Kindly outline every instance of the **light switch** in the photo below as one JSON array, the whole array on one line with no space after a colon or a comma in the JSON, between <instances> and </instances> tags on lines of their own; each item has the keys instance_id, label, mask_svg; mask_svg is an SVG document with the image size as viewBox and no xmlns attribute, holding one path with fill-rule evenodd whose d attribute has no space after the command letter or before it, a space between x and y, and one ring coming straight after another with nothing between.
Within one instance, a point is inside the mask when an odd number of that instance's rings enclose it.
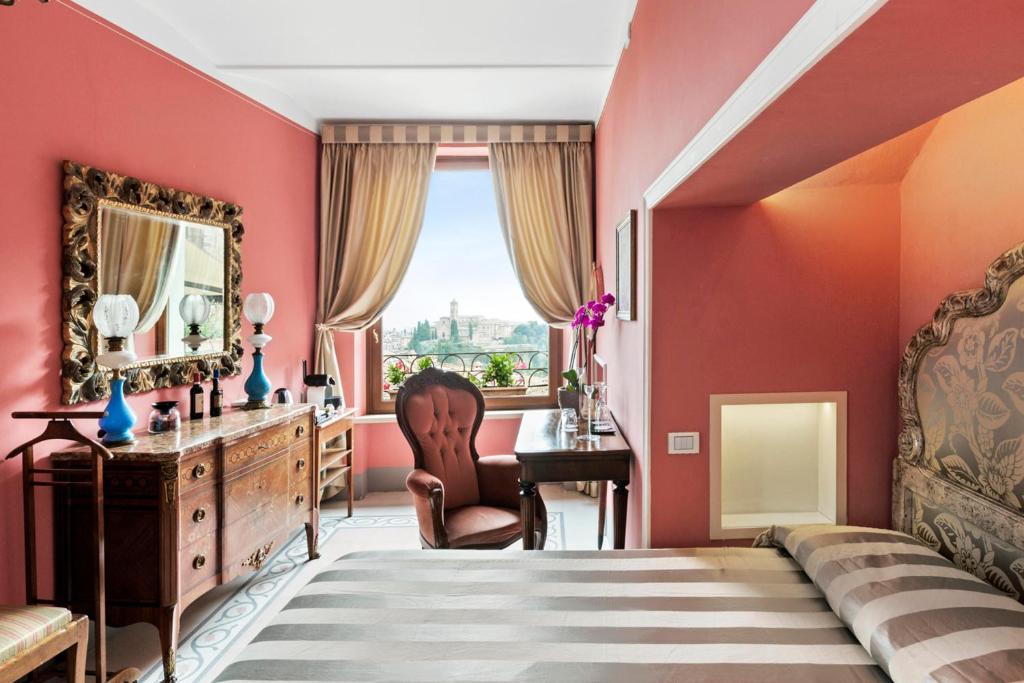
<instances>
[{"instance_id":1,"label":"light switch","mask_svg":"<svg viewBox=\"0 0 1024 683\"><path fill-rule=\"evenodd\" d=\"M700 451L699 432L677 432L668 434L668 454L698 454Z\"/></svg>"}]
</instances>

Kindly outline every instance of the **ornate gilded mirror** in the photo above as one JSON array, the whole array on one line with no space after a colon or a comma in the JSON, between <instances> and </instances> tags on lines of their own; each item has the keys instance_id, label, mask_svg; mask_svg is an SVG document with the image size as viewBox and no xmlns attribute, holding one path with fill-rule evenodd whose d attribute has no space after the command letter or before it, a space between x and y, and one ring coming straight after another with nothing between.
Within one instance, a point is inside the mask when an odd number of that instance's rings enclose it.
<instances>
[{"instance_id":1,"label":"ornate gilded mirror","mask_svg":"<svg viewBox=\"0 0 1024 683\"><path fill-rule=\"evenodd\" d=\"M139 308L139 324L128 342L138 359L125 369L127 393L189 383L195 371L207 379L217 367L223 375L238 374L242 349L240 340L241 220L240 206L65 161L63 271L63 402L67 404L103 399L109 395L109 371L94 362L104 343L92 322L92 310L100 294L128 294L134 298Z\"/></svg>"}]
</instances>

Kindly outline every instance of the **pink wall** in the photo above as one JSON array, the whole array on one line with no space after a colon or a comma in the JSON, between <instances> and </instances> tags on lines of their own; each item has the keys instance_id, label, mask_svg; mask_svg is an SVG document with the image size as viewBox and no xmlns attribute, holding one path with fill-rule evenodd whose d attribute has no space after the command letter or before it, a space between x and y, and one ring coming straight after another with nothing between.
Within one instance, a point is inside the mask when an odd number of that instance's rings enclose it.
<instances>
[{"instance_id":1,"label":"pink wall","mask_svg":"<svg viewBox=\"0 0 1024 683\"><path fill-rule=\"evenodd\" d=\"M1019 181L1024 171L1024 140L1018 124L1024 112L1024 79L981 97L756 204L737 208L660 210L655 213L653 355L656 368L652 433L701 428L709 423L707 396L714 393L843 389L849 392L848 467L848 515L851 523L884 526L889 524L890 465L895 449L896 410L895 381L900 354L912 334L929 319L940 299L953 291L979 286L990 261L1024 239L1020 218ZM702 545L708 540L707 456L667 456L654 442L652 469L656 545Z\"/></svg>"},{"instance_id":2,"label":"pink wall","mask_svg":"<svg viewBox=\"0 0 1024 683\"><path fill-rule=\"evenodd\" d=\"M235 202L244 207L243 294L264 290L274 294L278 310L268 330L275 338L268 350L268 371L274 385L301 389L299 362L310 354L315 303L318 156L316 136L84 12L62 3L19 2L0 16L0 63L4 64L0 116L4 132L0 165L0 230L4 231L0 283L6 302L0 328L0 370L5 382L0 398L0 423L4 452L37 432L41 425L12 422L8 417L13 410L60 409L62 160L69 159ZM21 496L15 463L0 465L0 546L6 549L0 577L0 602L20 599L23 587ZM184 388L149 393L130 400L141 422L148 416L149 403L160 398L185 398ZM226 381L226 399L241 397L244 376ZM80 428L93 433L94 423L81 421Z\"/></svg>"},{"instance_id":3,"label":"pink wall","mask_svg":"<svg viewBox=\"0 0 1024 683\"><path fill-rule=\"evenodd\" d=\"M665 199L661 206L745 205L770 195L1012 81L1024 75L1024 50L1019 37L1024 33L1024 13L1016 0L994 0L983 3L966 3L959 0L888 0L850 35L832 49ZM705 4L735 7L734 2L680 4ZM764 2L765 7L774 11L777 2Z\"/></svg>"},{"instance_id":4,"label":"pink wall","mask_svg":"<svg viewBox=\"0 0 1024 683\"><path fill-rule=\"evenodd\" d=\"M1024 114L1024 80L1020 80L943 115L936 123L901 185L902 221L899 342L900 352L919 327L929 321L941 298L956 290L980 287L986 268L997 256L1024 240L1024 222L1021 217L1021 188L1024 177L1024 136L1020 130Z\"/></svg>"},{"instance_id":5,"label":"pink wall","mask_svg":"<svg viewBox=\"0 0 1024 683\"><path fill-rule=\"evenodd\" d=\"M976 286L991 259L1023 238L1016 213L1022 144L1018 126L1024 95L1002 89L863 155L754 205L724 209L659 209L639 232L653 234L652 366L654 370L651 445L653 545L704 544L708 535L708 455L668 457L663 443L666 431L699 429L706 437L709 393L841 389L849 392L849 519L855 523L886 525L889 517L889 465L895 449L895 374L902 345L951 289ZM918 4L893 2L833 51L732 143L749 158L730 167L769 178L781 168L773 156L780 140L806 139L793 131L817 130L805 146L785 144L780 158L819 169L844 157L816 142L837 138L833 127L819 122L841 120L847 155L1009 80L1020 73L1019 41L1013 41L1014 10L1002 4L994 15L980 15L948 1L935 16ZM661 171L786 32L811 3L671 3L640 0L630 46L623 55L597 130L598 255L607 274L614 273L613 227ZM614 409L632 441L641 437L643 320L609 325L600 352L611 360ZM907 107L872 106L871 114L843 117L814 115L818 104L852 110L883 81L889 95L932 82L938 60L958 76L941 79L941 87L919 87ZM921 21L951 37L926 60L895 38ZM636 544L640 506L633 496L630 542ZM991 38L993 50L977 48L986 40L958 40L961 31Z\"/></svg>"},{"instance_id":6,"label":"pink wall","mask_svg":"<svg viewBox=\"0 0 1024 683\"><path fill-rule=\"evenodd\" d=\"M640 0L634 17L630 47L623 52L597 128L595 149L597 246L599 258L610 287L614 277L614 227L631 208L638 208L644 191L812 4L812 0L731 0L727 2L677 2L673 0ZM608 359L612 407L624 432L636 451L642 448L642 411L643 299L636 301L637 322L610 321L600 334L599 352ZM631 547L639 544L642 502L641 463L637 461L632 478L627 542ZM647 228L640 217L640 243ZM643 283L642 266L636 277Z\"/></svg>"},{"instance_id":7,"label":"pink wall","mask_svg":"<svg viewBox=\"0 0 1024 683\"><path fill-rule=\"evenodd\" d=\"M1018 124L1024 112L1024 80L1019 80L966 104L756 204L747 207L661 210L655 212L654 241L653 361L656 368L652 433L705 428L709 421L707 396L713 393L842 389L849 392L848 465L848 516L851 523L882 526L889 524L890 466L895 449L896 410L895 381L899 357L910 336L929 319L940 299L955 290L978 287L990 261L1024 239L1019 206L1019 180L1024 170L1024 141ZM708 542L708 456L667 456L654 441L652 467L655 546L702 545Z\"/></svg>"},{"instance_id":8,"label":"pink wall","mask_svg":"<svg viewBox=\"0 0 1024 683\"><path fill-rule=\"evenodd\" d=\"M652 495L652 546L707 545L709 534L708 402L710 394L839 390L848 392L848 514L851 524L888 525L890 470L896 427L895 381L899 231L899 193L897 184L794 188L747 207L666 210L655 213L653 326ZM665 432L695 430L703 435L700 455L668 456L663 443Z\"/></svg>"}]
</instances>

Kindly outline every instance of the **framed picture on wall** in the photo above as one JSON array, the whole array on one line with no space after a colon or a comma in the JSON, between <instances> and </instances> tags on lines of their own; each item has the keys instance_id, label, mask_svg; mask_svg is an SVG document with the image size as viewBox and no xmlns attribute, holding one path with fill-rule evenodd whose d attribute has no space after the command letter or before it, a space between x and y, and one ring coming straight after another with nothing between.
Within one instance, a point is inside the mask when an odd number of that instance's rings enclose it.
<instances>
[{"instance_id":1,"label":"framed picture on wall","mask_svg":"<svg viewBox=\"0 0 1024 683\"><path fill-rule=\"evenodd\" d=\"M622 220L616 227L616 278L615 282L616 310L616 315L618 319L631 321L636 320L635 303L636 295L636 250L637 228L637 213L636 209L631 209L627 217Z\"/></svg>"}]
</instances>

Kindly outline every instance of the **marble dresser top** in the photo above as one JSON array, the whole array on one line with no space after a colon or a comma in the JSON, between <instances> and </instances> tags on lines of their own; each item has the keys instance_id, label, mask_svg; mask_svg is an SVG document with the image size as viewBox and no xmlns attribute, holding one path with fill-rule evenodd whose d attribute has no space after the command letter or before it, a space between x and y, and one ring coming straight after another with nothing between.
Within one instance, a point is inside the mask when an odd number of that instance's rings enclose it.
<instances>
[{"instance_id":1,"label":"marble dresser top","mask_svg":"<svg viewBox=\"0 0 1024 683\"><path fill-rule=\"evenodd\" d=\"M290 405L275 405L270 408L253 410L227 409L221 417L192 421L183 419L180 431L155 434L137 433L135 442L109 448L115 459L149 462L164 462L175 461L193 452L199 451L219 442L232 441L275 425L287 422L299 416L313 412L313 404L294 404ZM54 459L70 459L81 458L91 451L84 447L53 453Z\"/></svg>"}]
</instances>

